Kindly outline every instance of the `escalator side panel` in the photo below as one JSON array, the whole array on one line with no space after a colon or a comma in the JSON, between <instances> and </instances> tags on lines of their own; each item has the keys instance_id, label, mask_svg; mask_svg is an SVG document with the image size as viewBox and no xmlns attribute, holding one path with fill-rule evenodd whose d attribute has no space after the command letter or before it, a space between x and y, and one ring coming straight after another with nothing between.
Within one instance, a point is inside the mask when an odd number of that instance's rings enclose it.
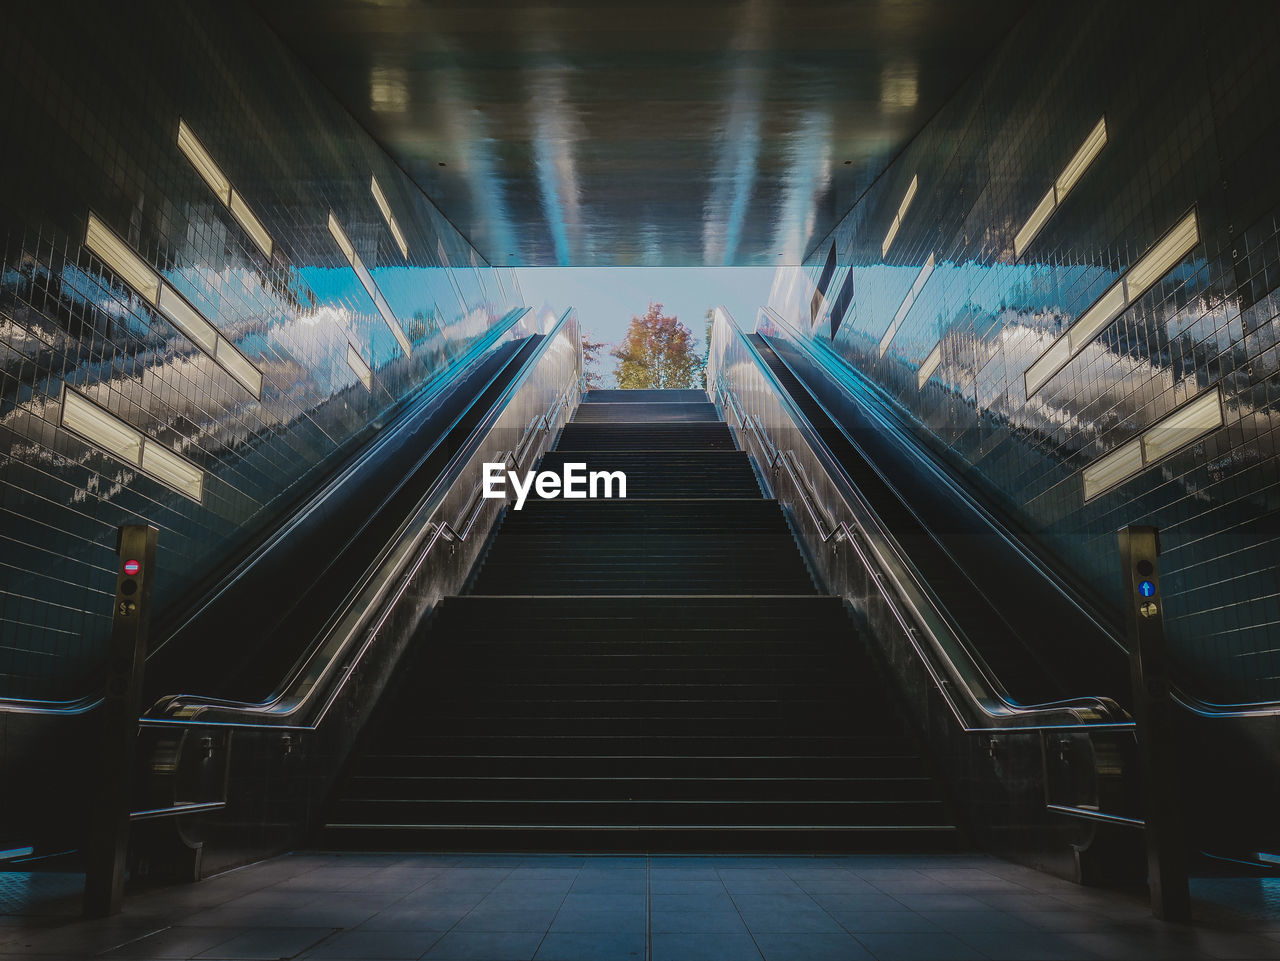
<instances>
[{"instance_id":1,"label":"escalator side panel","mask_svg":"<svg viewBox=\"0 0 1280 961\"><path fill-rule=\"evenodd\" d=\"M996 535L972 507L920 469L903 446L911 439L891 438L845 397L815 396L811 389L824 380L816 376L801 378L791 369L806 372L807 362L782 342L751 334L752 343L821 436L850 479L868 501L1013 700L1028 704L1087 694L1103 694L1126 704L1129 700L1128 671L1122 655L1088 618L1053 589L1019 552ZM837 425L826 411L838 411L844 423Z\"/></svg>"}]
</instances>

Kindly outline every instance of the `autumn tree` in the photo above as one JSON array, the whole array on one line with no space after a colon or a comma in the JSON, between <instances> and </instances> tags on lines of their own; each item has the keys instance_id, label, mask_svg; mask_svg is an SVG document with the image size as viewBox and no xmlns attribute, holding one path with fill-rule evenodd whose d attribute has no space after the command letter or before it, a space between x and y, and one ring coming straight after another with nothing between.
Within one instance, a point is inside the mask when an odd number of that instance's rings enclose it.
<instances>
[{"instance_id":1,"label":"autumn tree","mask_svg":"<svg viewBox=\"0 0 1280 961\"><path fill-rule=\"evenodd\" d=\"M584 381L584 390L595 390L603 388L603 377L598 366L600 362L599 353L606 346L605 342L591 340L592 331L584 331L582 335L582 346Z\"/></svg>"},{"instance_id":2,"label":"autumn tree","mask_svg":"<svg viewBox=\"0 0 1280 961\"><path fill-rule=\"evenodd\" d=\"M616 374L617 384L620 389L693 388L702 366L691 331L674 316L663 316L661 303L650 302L647 312L641 317L632 317L623 342L609 352L619 361Z\"/></svg>"},{"instance_id":3,"label":"autumn tree","mask_svg":"<svg viewBox=\"0 0 1280 961\"><path fill-rule=\"evenodd\" d=\"M705 340L703 345L702 358L702 366L704 371L709 369L710 354L715 317L715 308L710 308L706 311L705 320Z\"/></svg>"}]
</instances>

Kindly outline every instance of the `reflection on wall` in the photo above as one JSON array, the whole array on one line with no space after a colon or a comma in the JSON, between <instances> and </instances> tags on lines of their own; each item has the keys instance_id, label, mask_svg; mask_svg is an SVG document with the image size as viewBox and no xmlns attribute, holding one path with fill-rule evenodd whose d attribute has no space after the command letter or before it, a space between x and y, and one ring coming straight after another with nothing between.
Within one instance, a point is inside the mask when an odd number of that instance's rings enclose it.
<instances>
[{"instance_id":1,"label":"reflection on wall","mask_svg":"<svg viewBox=\"0 0 1280 961\"><path fill-rule=\"evenodd\" d=\"M801 268L778 271L770 304L784 319L876 382L923 427L922 435L1064 564L1119 604L1115 530L1127 523L1153 523L1162 529L1167 625L1185 686L1208 700L1280 699L1280 473L1276 429L1280 422L1280 183L1274 173L1280 134L1272 92L1279 80L1280 9L1273 6L1214 7L1178 2L1151 19L1135 6L1101 4L1034 7L990 61L928 126ZM834 295L851 278L853 296L839 316L832 316ZM832 242L839 266L814 298Z\"/></svg>"},{"instance_id":2,"label":"reflection on wall","mask_svg":"<svg viewBox=\"0 0 1280 961\"><path fill-rule=\"evenodd\" d=\"M515 275L489 266L246 8L222 4L147 4L123 16L109 5L30 5L6 11L0 58L8 117L0 202L3 272L0 282L0 697L70 699L90 692L100 663L114 585L114 530L120 523L147 522L160 528L157 606L175 605L298 499L368 432L373 421L423 384L444 375L518 304ZM331 215L341 224L353 256L340 247L328 226ZM76 401L64 426L64 387ZM89 238L90 212L102 229Z\"/></svg>"}]
</instances>

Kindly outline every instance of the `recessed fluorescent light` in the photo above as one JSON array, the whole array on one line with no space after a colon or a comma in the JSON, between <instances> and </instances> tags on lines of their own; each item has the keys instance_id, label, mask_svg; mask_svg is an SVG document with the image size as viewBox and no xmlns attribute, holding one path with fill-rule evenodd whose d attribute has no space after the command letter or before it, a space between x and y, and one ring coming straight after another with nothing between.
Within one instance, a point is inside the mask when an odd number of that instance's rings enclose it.
<instances>
[{"instance_id":1,"label":"recessed fluorescent light","mask_svg":"<svg viewBox=\"0 0 1280 961\"><path fill-rule=\"evenodd\" d=\"M1131 302L1155 284L1189 253L1199 240L1196 212L1193 210L1181 221L1125 274L1126 293Z\"/></svg>"},{"instance_id":2,"label":"recessed fluorescent light","mask_svg":"<svg viewBox=\"0 0 1280 961\"><path fill-rule=\"evenodd\" d=\"M1220 388L1215 388L1185 404L1152 426L1142 437L1144 453L1147 462L1151 463L1176 450L1192 443L1205 434L1222 426L1224 422Z\"/></svg>"},{"instance_id":3,"label":"recessed fluorescent light","mask_svg":"<svg viewBox=\"0 0 1280 961\"><path fill-rule=\"evenodd\" d=\"M157 303L160 285L159 275L147 264L121 239L91 212L88 216L88 225L86 235L86 245L109 267L136 292L153 304Z\"/></svg>"},{"instance_id":4,"label":"recessed fluorescent light","mask_svg":"<svg viewBox=\"0 0 1280 961\"><path fill-rule=\"evenodd\" d=\"M263 378L261 373L226 337L219 335L214 358L230 375L244 386L257 398L261 399Z\"/></svg>"},{"instance_id":5,"label":"recessed fluorescent light","mask_svg":"<svg viewBox=\"0 0 1280 961\"><path fill-rule=\"evenodd\" d=\"M372 390L372 370L353 345L348 342L347 363L367 390Z\"/></svg>"},{"instance_id":6,"label":"recessed fluorescent light","mask_svg":"<svg viewBox=\"0 0 1280 961\"><path fill-rule=\"evenodd\" d=\"M377 286L372 276L355 250L345 231L338 222L334 214L330 211L328 223L329 230L343 252L383 319L395 337L403 352L408 356L412 351L412 346L397 318Z\"/></svg>"},{"instance_id":7,"label":"recessed fluorescent light","mask_svg":"<svg viewBox=\"0 0 1280 961\"><path fill-rule=\"evenodd\" d=\"M198 503L202 500L203 480L203 473L200 469L152 438L148 438L142 454L142 470Z\"/></svg>"},{"instance_id":8,"label":"recessed fluorescent light","mask_svg":"<svg viewBox=\"0 0 1280 961\"><path fill-rule=\"evenodd\" d=\"M371 176L371 191L378 206L391 231L392 235L404 258L408 260L408 246L399 225L394 216L385 195L377 181L375 176Z\"/></svg>"},{"instance_id":9,"label":"recessed fluorescent light","mask_svg":"<svg viewBox=\"0 0 1280 961\"><path fill-rule=\"evenodd\" d=\"M1057 202L1061 203L1066 194L1071 190L1107 143L1106 121L1105 116L1100 119L1076 153L1067 164L1055 183Z\"/></svg>"},{"instance_id":10,"label":"recessed fluorescent light","mask_svg":"<svg viewBox=\"0 0 1280 961\"><path fill-rule=\"evenodd\" d=\"M934 270L935 264L935 257L932 252L921 269L881 340L879 344L879 355L883 357L914 303Z\"/></svg>"},{"instance_id":11,"label":"recessed fluorescent light","mask_svg":"<svg viewBox=\"0 0 1280 961\"><path fill-rule=\"evenodd\" d=\"M178 145L202 178L224 204L230 204L231 184L203 146L183 121L179 120Z\"/></svg>"},{"instance_id":12,"label":"recessed fluorescent light","mask_svg":"<svg viewBox=\"0 0 1280 961\"><path fill-rule=\"evenodd\" d=\"M201 176L263 253L270 259L273 249L272 238L222 171L188 126L180 118L177 144Z\"/></svg>"},{"instance_id":13,"label":"recessed fluorescent light","mask_svg":"<svg viewBox=\"0 0 1280 961\"><path fill-rule=\"evenodd\" d=\"M1155 423L1140 435L1086 467L1082 472L1086 501L1121 483L1170 454L1193 443L1224 424L1221 388L1216 387L1180 407Z\"/></svg>"},{"instance_id":14,"label":"recessed fluorescent light","mask_svg":"<svg viewBox=\"0 0 1280 961\"><path fill-rule=\"evenodd\" d=\"M148 474L196 501L201 501L203 477L202 471L152 438L146 438L142 433L72 389L64 387L59 425L83 438L119 460Z\"/></svg>"},{"instance_id":15,"label":"recessed fluorescent light","mask_svg":"<svg viewBox=\"0 0 1280 961\"><path fill-rule=\"evenodd\" d=\"M1072 358L1080 352L1122 313L1191 252L1199 241L1196 213L1194 208L1146 254L1106 290L1053 344L1038 360L1029 367L1024 375L1028 398L1032 395Z\"/></svg>"},{"instance_id":16,"label":"recessed fluorescent light","mask_svg":"<svg viewBox=\"0 0 1280 961\"><path fill-rule=\"evenodd\" d=\"M882 244L882 257L886 255L896 236L907 211L918 189L918 175L914 175L903 198Z\"/></svg>"},{"instance_id":17,"label":"recessed fluorescent light","mask_svg":"<svg viewBox=\"0 0 1280 961\"><path fill-rule=\"evenodd\" d=\"M1039 390L1049 379L1072 358L1070 346L1067 337L1058 337L1047 351L1027 369L1025 376L1026 391L1028 398Z\"/></svg>"},{"instance_id":18,"label":"recessed fluorescent light","mask_svg":"<svg viewBox=\"0 0 1280 961\"><path fill-rule=\"evenodd\" d=\"M1044 225L1101 151L1107 142L1105 115L1098 122L1054 183L1048 190L1024 225L1014 237L1014 257L1020 257Z\"/></svg>"},{"instance_id":19,"label":"recessed fluorescent light","mask_svg":"<svg viewBox=\"0 0 1280 961\"><path fill-rule=\"evenodd\" d=\"M163 284L158 305L174 326L208 355L214 356L217 344L218 334L214 327L171 286Z\"/></svg>"},{"instance_id":20,"label":"recessed fluorescent light","mask_svg":"<svg viewBox=\"0 0 1280 961\"><path fill-rule=\"evenodd\" d=\"M1050 217L1056 208L1054 189L1050 188L1035 209L1028 220L1015 236L1014 243L1015 256L1020 256Z\"/></svg>"},{"instance_id":21,"label":"recessed fluorescent light","mask_svg":"<svg viewBox=\"0 0 1280 961\"><path fill-rule=\"evenodd\" d=\"M135 467L140 465L143 437L141 433L101 407L71 389L64 388L60 420L61 426L79 435L119 459Z\"/></svg>"},{"instance_id":22,"label":"recessed fluorescent light","mask_svg":"<svg viewBox=\"0 0 1280 961\"><path fill-rule=\"evenodd\" d=\"M1126 301L1123 283L1116 283L1106 290L1101 297L1088 308L1067 331L1067 339L1072 357L1080 351L1117 318L1126 307Z\"/></svg>"},{"instance_id":23,"label":"recessed fluorescent light","mask_svg":"<svg viewBox=\"0 0 1280 961\"><path fill-rule=\"evenodd\" d=\"M273 249L273 241L261 223L248 207L239 193L233 189L231 193L229 208L232 214L246 232L265 255L270 259Z\"/></svg>"},{"instance_id":24,"label":"recessed fluorescent light","mask_svg":"<svg viewBox=\"0 0 1280 961\"><path fill-rule=\"evenodd\" d=\"M260 400L262 391L262 373L249 361L194 307L169 284L162 282L158 303L159 309L175 327Z\"/></svg>"},{"instance_id":25,"label":"recessed fluorescent light","mask_svg":"<svg viewBox=\"0 0 1280 961\"><path fill-rule=\"evenodd\" d=\"M921 390L940 364L941 358L941 341L938 342L927 356L921 365L918 372L918 386Z\"/></svg>"},{"instance_id":26,"label":"recessed fluorescent light","mask_svg":"<svg viewBox=\"0 0 1280 961\"><path fill-rule=\"evenodd\" d=\"M353 263L356 258L354 248L343 229L331 211L328 220L328 228L349 263Z\"/></svg>"},{"instance_id":27,"label":"recessed fluorescent light","mask_svg":"<svg viewBox=\"0 0 1280 961\"><path fill-rule=\"evenodd\" d=\"M1141 444L1136 438L1110 452L1083 469L1082 474L1084 489L1084 497L1086 501L1115 486L1141 471L1144 465Z\"/></svg>"}]
</instances>

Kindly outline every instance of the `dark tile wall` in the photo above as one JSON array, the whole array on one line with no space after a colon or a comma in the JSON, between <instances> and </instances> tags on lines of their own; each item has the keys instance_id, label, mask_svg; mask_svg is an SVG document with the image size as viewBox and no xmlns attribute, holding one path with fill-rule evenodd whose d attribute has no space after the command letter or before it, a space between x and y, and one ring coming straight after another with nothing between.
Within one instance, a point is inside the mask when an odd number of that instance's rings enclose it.
<instances>
[{"instance_id":1,"label":"dark tile wall","mask_svg":"<svg viewBox=\"0 0 1280 961\"><path fill-rule=\"evenodd\" d=\"M92 691L109 623L116 525L141 520L161 529L156 604L161 610L263 528L354 443L370 422L432 377L442 376L521 300L513 271L491 268L249 10L233 3L148 3L131 4L30 3L6 8L0 39L0 86L4 101L0 231L0 697L71 699ZM257 400L92 254L83 243L90 209L195 306L263 372L264 394ZM75 387L127 422L195 463L205 474L203 502L190 500L57 426L63 385ZM264 256L176 146L179 117L190 126L275 241L271 257ZM406 358L327 228L332 209L413 342ZM376 176L408 240L407 263L369 191ZM374 369L371 391L361 384L346 361L350 343Z\"/></svg>"},{"instance_id":2,"label":"dark tile wall","mask_svg":"<svg viewBox=\"0 0 1280 961\"><path fill-rule=\"evenodd\" d=\"M878 383L921 425L925 436L1022 524L1028 533L1119 608L1115 531L1126 523L1151 523L1162 529L1166 623L1183 685L1205 699L1233 702L1280 698L1280 466L1277 456L1280 395L1280 98L1280 4L1036 4L990 60L904 152L799 270L779 271L771 304L808 330L811 298L832 241L841 267L831 285L836 290L847 267L854 274L852 304L832 341L830 317L820 315L810 334ZM1194 205L1201 238L1191 252L1029 399L1022 375L1042 352ZM1224 397L1225 425L1085 504L1081 470L1191 398L1219 387ZM1014 236L1099 118L1106 115L1108 143L1021 258L1014 255ZM931 252L938 263L882 359L878 343ZM920 188L886 257L881 243L913 176ZM922 389L917 380L921 364L940 341L942 361Z\"/></svg>"}]
</instances>

